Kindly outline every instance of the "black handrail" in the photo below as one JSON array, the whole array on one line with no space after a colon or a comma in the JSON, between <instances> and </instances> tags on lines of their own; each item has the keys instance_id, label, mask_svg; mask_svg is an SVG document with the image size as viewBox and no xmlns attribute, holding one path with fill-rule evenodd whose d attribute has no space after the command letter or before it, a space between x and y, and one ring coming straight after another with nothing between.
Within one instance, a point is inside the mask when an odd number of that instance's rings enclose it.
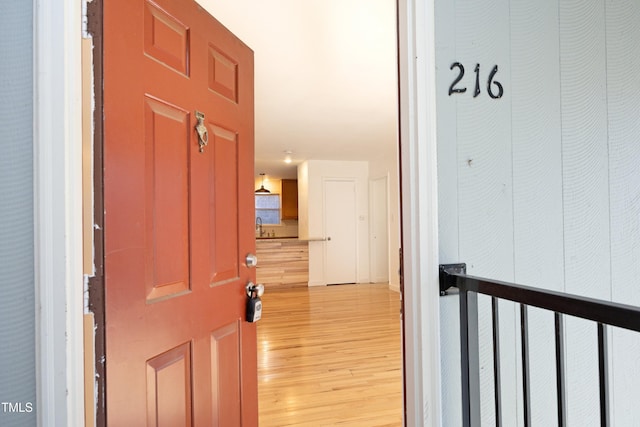
<instances>
[{"instance_id":1,"label":"black handrail","mask_svg":"<svg viewBox=\"0 0 640 427\"><path fill-rule=\"evenodd\" d=\"M607 326L612 326L640 332L640 308L633 306L525 286L512 283L466 275L466 264L449 264L440 266L440 291L443 296L453 287L458 288L460 300L463 426L468 427L479 423L478 333L477 316L477 293L484 294L492 297L494 368L494 382L499 383L500 372L497 354L500 348L499 344L497 299L503 299L520 303L524 413L524 426L531 426L530 415L528 332L528 305L555 312L555 331L558 423L559 427L566 425L566 393L564 369L564 314L596 322L598 326L598 340L600 395L600 417L602 426L609 426L610 422L608 381ZM498 385L495 390L496 426L502 426L500 389Z\"/></svg>"}]
</instances>

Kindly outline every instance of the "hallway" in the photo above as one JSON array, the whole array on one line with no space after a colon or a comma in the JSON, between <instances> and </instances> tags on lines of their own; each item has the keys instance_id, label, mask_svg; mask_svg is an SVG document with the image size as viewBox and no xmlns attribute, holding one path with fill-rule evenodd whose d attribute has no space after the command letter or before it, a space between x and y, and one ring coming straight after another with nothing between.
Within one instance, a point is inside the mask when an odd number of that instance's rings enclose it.
<instances>
[{"instance_id":1,"label":"hallway","mask_svg":"<svg viewBox=\"0 0 640 427\"><path fill-rule=\"evenodd\" d=\"M260 427L308 426L397 427L402 425L402 376L399 293L388 290L387 284L363 284L320 287L267 290L263 297L263 317L258 324L258 359Z\"/></svg>"}]
</instances>

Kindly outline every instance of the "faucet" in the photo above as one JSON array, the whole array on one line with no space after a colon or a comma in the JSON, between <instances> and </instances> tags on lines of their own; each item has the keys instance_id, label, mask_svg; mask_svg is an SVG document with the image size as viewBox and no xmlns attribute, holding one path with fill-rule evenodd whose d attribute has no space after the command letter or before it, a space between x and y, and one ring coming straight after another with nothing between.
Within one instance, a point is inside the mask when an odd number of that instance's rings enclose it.
<instances>
[{"instance_id":1,"label":"faucet","mask_svg":"<svg viewBox=\"0 0 640 427\"><path fill-rule=\"evenodd\" d=\"M259 237L263 237L264 233L263 227L263 223L262 218L258 216L257 218L256 216L256 230L259 230Z\"/></svg>"}]
</instances>

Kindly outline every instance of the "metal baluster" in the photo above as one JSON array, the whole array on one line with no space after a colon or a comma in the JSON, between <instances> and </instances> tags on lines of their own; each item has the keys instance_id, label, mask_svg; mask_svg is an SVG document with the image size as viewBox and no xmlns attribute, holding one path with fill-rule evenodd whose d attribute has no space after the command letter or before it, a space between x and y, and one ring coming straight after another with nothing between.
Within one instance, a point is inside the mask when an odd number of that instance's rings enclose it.
<instances>
[{"instance_id":1,"label":"metal baluster","mask_svg":"<svg viewBox=\"0 0 640 427\"><path fill-rule=\"evenodd\" d=\"M558 419L558 427L564 427L566 424L566 395L565 362L564 329L564 319L562 313L555 312L555 336L556 358L557 407Z\"/></svg>"},{"instance_id":2,"label":"metal baluster","mask_svg":"<svg viewBox=\"0 0 640 427\"><path fill-rule=\"evenodd\" d=\"M478 313L477 294L472 292L461 290L459 295L460 297L460 314L461 348L462 398L462 417L463 427L480 426L480 420L479 362L478 327Z\"/></svg>"},{"instance_id":3,"label":"metal baluster","mask_svg":"<svg viewBox=\"0 0 640 427\"><path fill-rule=\"evenodd\" d=\"M501 395L501 386L500 363L500 350L499 327L499 305L498 298L492 296L492 312L493 334L494 376L494 397L495 405L496 427L502 427Z\"/></svg>"},{"instance_id":4,"label":"metal baluster","mask_svg":"<svg viewBox=\"0 0 640 427\"><path fill-rule=\"evenodd\" d=\"M606 427L610 426L609 396L608 377L608 354L607 325L598 322L598 342L599 364L600 403L600 412L601 426Z\"/></svg>"},{"instance_id":5,"label":"metal baluster","mask_svg":"<svg viewBox=\"0 0 640 427\"><path fill-rule=\"evenodd\" d=\"M522 364L523 386L523 403L524 409L523 413L524 419L524 426L527 427L531 426L530 395L530 382L529 359L528 325L528 317L527 306L523 304L520 304L521 324L521 342Z\"/></svg>"}]
</instances>

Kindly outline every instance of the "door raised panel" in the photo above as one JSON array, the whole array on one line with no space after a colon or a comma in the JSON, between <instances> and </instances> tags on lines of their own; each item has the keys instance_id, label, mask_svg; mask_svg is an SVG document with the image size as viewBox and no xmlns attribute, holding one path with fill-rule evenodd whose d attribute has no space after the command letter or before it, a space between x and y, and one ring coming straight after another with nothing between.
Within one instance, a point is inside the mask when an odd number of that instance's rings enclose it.
<instances>
[{"instance_id":1,"label":"door raised panel","mask_svg":"<svg viewBox=\"0 0 640 427\"><path fill-rule=\"evenodd\" d=\"M167 66L187 76L189 75L189 29L177 19L169 14L154 3L147 1L145 5L144 28L144 52Z\"/></svg>"},{"instance_id":2,"label":"door raised panel","mask_svg":"<svg viewBox=\"0 0 640 427\"><path fill-rule=\"evenodd\" d=\"M241 393L239 382L240 372L238 353L240 346L240 338L238 321L214 331L211 335L211 355L212 391L214 410L214 426L241 426L241 407L240 403Z\"/></svg>"},{"instance_id":3,"label":"door raised panel","mask_svg":"<svg viewBox=\"0 0 640 427\"><path fill-rule=\"evenodd\" d=\"M209 76L208 82L211 90L236 103L238 102L237 92L238 88L238 63L212 44L209 44L209 59L208 57L209 68L208 72Z\"/></svg>"},{"instance_id":4,"label":"door raised panel","mask_svg":"<svg viewBox=\"0 0 640 427\"><path fill-rule=\"evenodd\" d=\"M140 166L145 168L146 192L146 207L145 211L147 228L145 241L147 272L147 299L154 299L190 290L189 254L189 112L160 100L146 96L145 101L145 164Z\"/></svg>"},{"instance_id":5,"label":"door raised panel","mask_svg":"<svg viewBox=\"0 0 640 427\"><path fill-rule=\"evenodd\" d=\"M211 123L208 126L211 132L209 143L211 147L210 186L210 198L214 203L210 213L212 235L210 240L212 244L211 251L211 284L214 285L237 279L239 275L238 230L238 216L234 213L238 211L238 148L237 133Z\"/></svg>"},{"instance_id":6,"label":"door raised panel","mask_svg":"<svg viewBox=\"0 0 640 427\"><path fill-rule=\"evenodd\" d=\"M147 361L147 427L179 427L192 425L192 394L191 343L188 342L159 355Z\"/></svg>"}]
</instances>

